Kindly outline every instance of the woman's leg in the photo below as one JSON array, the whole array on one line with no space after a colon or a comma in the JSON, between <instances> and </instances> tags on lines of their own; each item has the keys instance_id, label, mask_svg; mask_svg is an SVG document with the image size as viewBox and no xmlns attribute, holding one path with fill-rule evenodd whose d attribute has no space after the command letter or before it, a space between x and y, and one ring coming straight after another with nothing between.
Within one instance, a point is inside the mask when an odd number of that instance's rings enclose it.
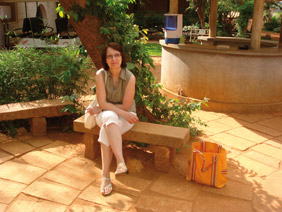
<instances>
[{"instance_id":1,"label":"woman's leg","mask_svg":"<svg viewBox=\"0 0 282 212\"><path fill-rule=\"evenodd\" d=\"M113 152L112 151L111 147L107 146L102 143L101 144L101 150L102 166L102 176L105 177L109 178L110 176L110 167L112 159Z\"/></svg>"},{"instance_id":2,"label":"woman's leg","mask_svg":"<svg viewBox=\"0 0 282 212\"><path fill-rule=\"evenodd\" d=\"M113 151L112 153L111 147L107 146L102 143L101 144L101 149L102 167L102 179L101 188L101 192L104 196L104 194L108 194L111 192L112 188L112 186L107 186L111 183L110 176L110 167L112 159Z\"/></svg>"},{"instance_id":3,"label":"woman's leg","mask_svg":"<svg viewBox=\"0 0 282 212\"><path fill-rule=\"evenodd\" d=\"M112 111L104 111L99 114L96 118L96 122L100 128L100 132L98 141L103 145L103 148L107 147L111 149L114 154L116 158L117 164L124 163L123 151L122 146L122 137L121 135L126 132L133 127L133 124L131 124L121 117L118 117L117 114ZM127 170L126 166L122 168L126 170ZM105 173L109 172L106 169ZM102 163L104 163L103 161L102 159ZM111 155L112 157L112 152Z\"/></svg>"},{"instance_id":4,"label":"woman's leg","mask_svg":"<svg viewBox=\"0 0 282 212\"><path fill-rule=\"evenodd\" d=\"M124 162L123 152L122 147L122 138L119 126L117 124L113 123L106 126L106 133L107 131L108 140L110 144L112 150L116 158L118 164L122 162Z\"/></svg>"}]
</instances>

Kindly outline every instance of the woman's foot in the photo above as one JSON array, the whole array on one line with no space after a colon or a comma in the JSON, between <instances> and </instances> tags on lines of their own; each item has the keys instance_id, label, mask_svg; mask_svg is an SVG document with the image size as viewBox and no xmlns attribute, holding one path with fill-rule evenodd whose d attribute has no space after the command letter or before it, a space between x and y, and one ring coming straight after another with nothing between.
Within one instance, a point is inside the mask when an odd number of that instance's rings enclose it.
<instances>
[{"instance_id":1,"label":"woman's foot","mask_svg":"<svg viewBox=\"0 0 282 212\"><path fill-rule=\"evenodd\" d=\"M122 175L129 174L129 172L124 162L120 162L122 163L119 163L116 170L115 175Z\"/></svg>"},{"instance_id":2,"label":"woman's foot","mask_svg":"<svg viewBox=\"0 0 282 212\"><path fill-rule=\"evenodd\" d=\"M110 195L112 191L112 186L111 179L106 177L102 177L101 190L101 194L104 196Z\"/></svg>"}]
</instances>

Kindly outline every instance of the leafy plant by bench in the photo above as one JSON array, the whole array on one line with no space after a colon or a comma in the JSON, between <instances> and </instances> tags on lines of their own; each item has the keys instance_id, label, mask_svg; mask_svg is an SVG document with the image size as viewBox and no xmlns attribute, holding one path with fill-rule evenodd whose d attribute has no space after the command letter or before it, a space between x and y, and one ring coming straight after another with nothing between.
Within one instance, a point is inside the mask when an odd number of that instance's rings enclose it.
<instances>
[{"instance_id":1,"label":"leafy plant by bench","mask_svg":"<svg viewBox=\"0 0 282 212\"><path fill-rule=\"evenodd\" d=\"M42 50L31 48L20 48L12 50L4 50L0 51L0 105L18 102L24 102L43 99L56 99L63 96L76 103L77 96L79 96L85 93L87 82L89 82L89 69L96 69L88 58L82 54L85 51L76 46L70 46L66 48L51 48ZM16 128L22 126L27 127L28 123L24 120L15 120L13 121L2 121L0 124L0 131L14 136L16 133ZM65 111L76 112L76 108L69 104Z\"/></svg>"},{"instance_id":2,"label":"leafy plant by bench","mask_svg":"<svg viewBox=\"0 0 282 212\"><path fill-rule=\"evenodd\" d=\"M18 48L10 51L4 50L0 52L0 104L5 104L17 102L23 102L44 99L54 99L63 96L76 94L83 94L89 77L86 71L90 68L91 65L90 60L85 57L80 55L80 49L75 46L70 46L67 48L56 48L40 50L32 48Z\"/></svg>"}]
</instances>

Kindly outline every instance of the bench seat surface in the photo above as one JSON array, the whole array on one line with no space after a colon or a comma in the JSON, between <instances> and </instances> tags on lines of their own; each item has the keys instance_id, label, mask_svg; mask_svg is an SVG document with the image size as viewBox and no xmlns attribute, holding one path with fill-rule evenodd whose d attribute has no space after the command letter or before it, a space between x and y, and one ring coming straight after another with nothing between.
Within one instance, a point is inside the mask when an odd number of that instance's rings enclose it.
<instances>
[{"instance_id":1,"label":"bench seat surface","mask_svg":"<svg viewBox=\"0 0 282 212\"><path fill-rule=\"evenodd\" d=\"M131 130L127 132L122 136L124 140L147 143L151 144L171 147L176 148L183 148L189 142L190 136L190 130L186 128L176 127L164 125L150 123L144 122L137 122ZM99 134L99 127L97 126L90 130L84 127L84 115L74 121L74 131L90 134L97 135Z\"/></svg>"},{"instance_id":2,"label":"bench seat surface","mask_svg":"<svg viewBox=\"0 0 282 212\"><path fill-rule=\"evenodd\" d=\"M0 121L6 120L25 119L36 117L50 117L66 115L69 113L62 113L61 110L67 105L74 105L74 103L72 102L63 102L60 100L56 100L42 99L44 100L40 100L28 102L12 103L10 104L0 105Z\"/></svg>"}]
</instances>

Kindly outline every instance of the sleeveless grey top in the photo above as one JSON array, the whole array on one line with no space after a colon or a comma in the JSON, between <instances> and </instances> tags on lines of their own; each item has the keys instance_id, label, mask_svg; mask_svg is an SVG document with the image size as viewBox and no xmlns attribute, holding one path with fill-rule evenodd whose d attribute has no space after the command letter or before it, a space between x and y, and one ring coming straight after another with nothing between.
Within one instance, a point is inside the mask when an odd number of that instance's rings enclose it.
<instances>
[{"instance_id":1,"label":"sleeveless grey top","mask_svg":"<svg viewBox=\"0 0 282 212\"><path fill-rule=\"evenodd\" d=\"M129 70L125 68L126 69L122 69L119 76L118 83L116 89L114 86L112 75L110 71L107 71L103 69L101 69L103 78L105 83L105 75L107 75L105 87L106 91L106 98L107 102L109 102L113 104L122 104L123 99L125 91L127 85L129 80L133 74ZM134 99L133 102L129 110L129 112L136 112L136 107Z\"/></svg>"}]
</instances>

